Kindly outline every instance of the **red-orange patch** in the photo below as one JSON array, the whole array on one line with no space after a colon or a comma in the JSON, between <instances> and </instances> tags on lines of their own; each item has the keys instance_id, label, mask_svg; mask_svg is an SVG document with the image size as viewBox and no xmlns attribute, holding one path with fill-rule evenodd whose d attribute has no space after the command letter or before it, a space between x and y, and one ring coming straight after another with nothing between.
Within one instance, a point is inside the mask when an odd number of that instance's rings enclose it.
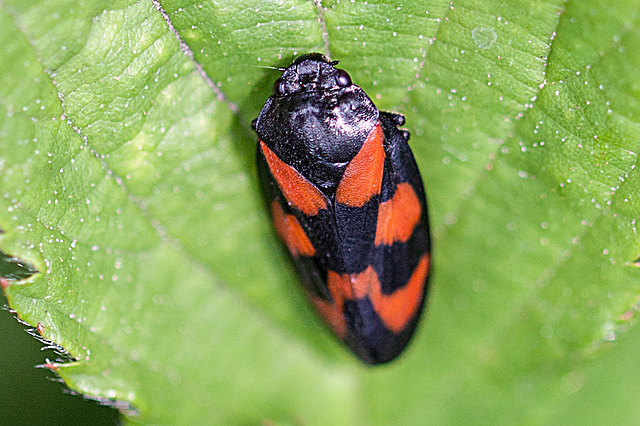
<instances>
[{"instance_id":1,"label":"red-orange patch","mask_svg":"<svg viewBox=\"0 0 640 426\"><path fill-rule=\"evenodd\" d=\"M424 288L429 270L430 259L429 254L425 254L420 260L409 280L405 286L388 295L384 295L380 292L380 288L379 284L373 288L369 295L375 310L388 328L397 333L403 330L411 319L416 313L422 299Z\"/></svg>"},{"instance_id":2,"label":"red-orange patch","mask_svg":"<svg viewBox=\"0 0 640 426\"><path fill-rule=\"evenodd\" d=\"M274 200L271 207L274 226L277 232L288 248L292 255L301 255L310 257L316 254L315 249L296 217L285 213L278 202Z\"/></svg>"},{"instance_id":3,"label":"red-orange patch","mask_svg":"<svg viewBox=\"0 0 640 426\"><path fill-rule=\"evenodd\" d=\"M312 216L318 214L319 210L327 208L327 202L325 197L320 190L311 183L305 177L292 167L283 162L274 152L270 150L264 142L260 141L260 146L272 175L276 181L280 189L290 205L307 215Z\"/></svg>"},{"instance_id":4,"label":"red-orange patch","mask_svg":"<svg viewBox=\"0 0 640 426\"><path fill-rule=\"evenodd\" d=\"M334 301L334 305L328 304L341 312L346 300L356 300L368 297L377 313L387 328L396 333L401 332L415 315L422 299L425 284L429 269L429 254L424 254L420 260L409 280L405 286L388 295L382 293L378 276L371 265L361 273L353 274L339 274L333 271L328 271L327 282L330 293ZM327 313L320 313L327 319Z\"/></svg>"},{"instance_id":5,"label":"red-orange patch","mask_svg":"<svg viewBox=\"0 0 640 426\"><path fill-rule=\"evenodd\" d=\"M421 217L422 211L420 202L412 186L407 181L399 184L393 197L379 206L375 243L377 245L385 244L390 245L396 242L407 242L412 234Z\"/></svg>"},{"instance_id":6,"label":"red-orange patch","mask_svg":"<svg viewBox=\"0 0 640 426\"><path fill-rule=\"evenodd\" d=\"M384 167L385 154L383 145L384 137L380 122L377 124L368 136L360 150L347 166L336 191L336 202L352 207L361 207L373 196L380 193Z\"/></svg>"}]
</instances>

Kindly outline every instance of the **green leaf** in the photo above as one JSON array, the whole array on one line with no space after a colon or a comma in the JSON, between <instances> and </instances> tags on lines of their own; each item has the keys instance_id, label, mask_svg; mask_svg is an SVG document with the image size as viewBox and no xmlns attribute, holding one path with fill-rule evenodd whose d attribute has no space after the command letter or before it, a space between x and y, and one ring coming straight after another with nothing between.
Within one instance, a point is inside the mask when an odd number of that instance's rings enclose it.
<instances>
[{"instance_id":1,"label":"green leaf","mask_svg":"<svg viewBox=\"0 0 640 426\"><path fill-rule=\"evenodd\" d=\"M181 1L4 1L0 5L0 221L1 281L11 307L46 338L63 347L73 359L49 364L71 387L89 397L110 400L136 421L155 423L254 423L265 419L286 423L557 423L579 418L587 422L636 419L640 369L633 361L640 339L634 316L640 296L636 220L639 211L637 155L640 149L640 36L636 1L416 1L395 5L375 1L187 2ZM427 185L434 242L434 270L426 317L409 350L395 363L375 368L365 367L335 341L307 303L260 199L254 168L255 138L248 122L258 114L278 73L263 66L288 66L296 55L319 50L338 60L381 109L405 113L412 146ZM15 260L26 266L20 274L6 265Z\"/></svg>"}]
</instances>

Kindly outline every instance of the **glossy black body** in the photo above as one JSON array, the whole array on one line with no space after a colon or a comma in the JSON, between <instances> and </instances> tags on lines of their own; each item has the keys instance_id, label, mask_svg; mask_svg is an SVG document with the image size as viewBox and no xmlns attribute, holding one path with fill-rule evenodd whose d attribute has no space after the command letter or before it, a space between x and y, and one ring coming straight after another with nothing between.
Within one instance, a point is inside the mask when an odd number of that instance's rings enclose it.
<instances>
[{"instance_id":1,"label":"glossy black body","mask_svg":"<svg viewBox=\"0 0 640 426\"><path fill-rule=\"evenodd\" d=\"M294 256L294 261L304 286L311 295L332 302L327 286L327 270L343 274L356 274L372 265L379 277L383 293L390 294L405 286L423 254L431 252L425 193L417 166L408 144L409 133L397 128L404 123L404 116L379 111L361 88L352 83L346 74L321 55L313 54L301 57L285 70L275 85L275 94L268 99L259 116L253 124L259 138L283 161L299 172L325 195L329 207L313 216L306 215L290 206L272 176L264 156L259 148L257 159L260 179L267 201L277 200L284 211L296 217L317 251L314 257ZM400 354L414 333L425 300L426 284L417 313L398 334L389 330L376 313L369 298L345 301L343 313L348 328L343 340L364 362L371 364L388 362ZM378 122L383 127L385 159L381 191L360 207L350 207L335 202L335 192L348 164L358 153ZM408 182L419 198L422 210L420 221L407 242L380 246L374 243L379 205L393 197L398 184Z\"/></svg>"}]
</instances>

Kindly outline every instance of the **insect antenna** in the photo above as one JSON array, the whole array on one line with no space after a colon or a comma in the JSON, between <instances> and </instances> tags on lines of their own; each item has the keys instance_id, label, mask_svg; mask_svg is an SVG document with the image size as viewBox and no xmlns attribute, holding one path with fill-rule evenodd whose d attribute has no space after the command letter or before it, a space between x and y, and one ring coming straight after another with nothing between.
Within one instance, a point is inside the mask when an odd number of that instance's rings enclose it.
<instances>
[{"instance_id":1,"label":"insect antenna","mask_svg":"<svg viewBox=\"0 0 640 426\"><path fill-rule=\"evenodd\" d=\"M261 68L272 69L277 70L281 72L283 72L287 69L285 67L281 67L265 66L253 65L256 67Z\"/></svg>"}]
</instances>

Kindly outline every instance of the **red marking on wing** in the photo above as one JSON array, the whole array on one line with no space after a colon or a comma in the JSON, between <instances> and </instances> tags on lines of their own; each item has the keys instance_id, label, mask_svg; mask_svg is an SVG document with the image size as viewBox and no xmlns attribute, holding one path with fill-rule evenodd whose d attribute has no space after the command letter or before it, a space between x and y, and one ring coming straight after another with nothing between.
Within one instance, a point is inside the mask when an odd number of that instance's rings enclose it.
<instances>
[{"instance_id":1,"label":"red marking on wing","mask_svg":"<svg viewBox=\"0 0 640 426\"><path fill-rule=\"evenodd\" d=\"M373 196L380 193L384 167L385 154L383 146L384 136L380 123L377 124L368 136L358 154L353 158L347 166L336 191L336 202L352 207L361 207Z\"/></svg>"},{"instance_id":2,"label":"red marking on wing","mask_svg":"<svg viewBox=\"0 0 640 426\"><path fill-rule=\"evenodd\" d=\"M326 303L334 309L333 316L338 312L342 313L345 300L356 300L368 297L377 313L387 328L396 333L400 333L416 314L421 302L428 273L430 259L429 254L424 254L418 263L409 280L405 286L388 295L382 293L378 276L371 265L361 273L351 274L339 274L333 271L328 271L327 282L330 293L334 300L334 304ZM327 313L320 312L335 330L335 327L327 317ZM314 301L319 311L318 303ZM340 320L344 323L344 317Z\"/></svg>"},{"instance_id":3,"label":"red marking on wing","mask_svg":"<svg viewBox=\"0 0 640 426\"><path fill-rule=\"evenodd\" d=\"M277 232L286 245L293 256L300 255L311 257L316 254L315 249L296 217L285 213L278 202L274 200L271 207L274 226Z\"/></svg>"},{"instance_id":4,"label":"red marking on wing","mask_svg":"<svg viewBox=\"0 0 640 426\"><path fill-rule=\"evenodd\" d=\"M430 258L429 254L424 254L412 274L407 284L393 293L388 295L383 295L380 291L379 283L370 293L369 296L376 311L388 328L397 333L403 330L415 314L421 302L427 277L429 270Z\"/></svg>"},{"instance_id":5,"label":"red marking on wing","mask_svg":"<svg viewBox=\"0 0 640 426\"><path fill-rule=\"evenodd\" d=\"M272 175L276 181L280 189L290 205L307 215L312 216L318 214L319 210L327 208L327 202L325 197L320 190L311 183L305 177L292 167L280 160L276 154L268 148L264 142L260 141L260 146Z\"/></svg>"},{"instance_id":6,"label":"red marking on wing","mask_svg":"<svg viewBox=\"0 0 640 426\"><path fill-rule=\"evenodd\" d=\"M377 245L385 244L390 245L396 242L407 242L411 236L420 219L422 212L421 204L412 186L407 181L399 184L393 197L379 206L375 243Z\"/></svg>"}]
</instances>

